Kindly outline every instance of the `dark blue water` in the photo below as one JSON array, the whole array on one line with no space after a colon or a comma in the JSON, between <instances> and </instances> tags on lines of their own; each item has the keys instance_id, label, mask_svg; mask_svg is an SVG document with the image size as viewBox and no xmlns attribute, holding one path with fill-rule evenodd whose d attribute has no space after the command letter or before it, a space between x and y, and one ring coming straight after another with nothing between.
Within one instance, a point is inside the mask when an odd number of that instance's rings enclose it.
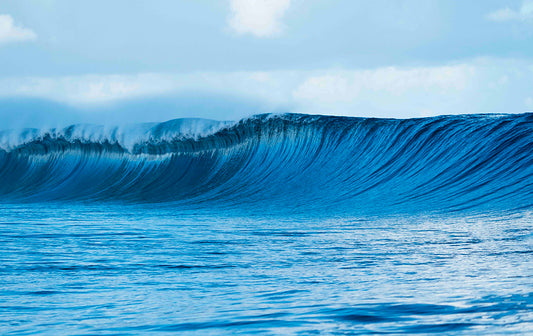
<instances>
[{"instance_id":1,"label":"dark blue water","mask_svg":"<svg viewBox=\"0 0 533 336\"><path fill-rule=\"evenodd\" d=\"M4 131L0 136L0 334L100 335L167 334L182 332L193 334L437 334L533 334L533 114L492 116L462 116L404 120L365 119L292 115L260 116L233 124L196 120L180 120L162 124L144 124L127 129L78 126L60 130Z\"/></svg>"}]
</instances>

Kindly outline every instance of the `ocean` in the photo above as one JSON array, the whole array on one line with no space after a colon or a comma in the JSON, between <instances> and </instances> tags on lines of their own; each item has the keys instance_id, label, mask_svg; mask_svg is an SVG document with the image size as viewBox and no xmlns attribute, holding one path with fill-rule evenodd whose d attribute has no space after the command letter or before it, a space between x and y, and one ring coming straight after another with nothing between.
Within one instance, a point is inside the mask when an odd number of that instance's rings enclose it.
<instances>
[{"instance_id":1,"label":"ocean","mask_svg":"<svg viewBox=\"0 0 533 336\"><path fill-rule=\"evenodd\" d=\"M75 125L64 128L0 130L0 334L91 335L182 334L302 334L362 335L375 334L427 334L468 335L533 334L533 114L463 115L400 120L288 114L257 115L236 122L190 119L122 126Z\"/></svg>"}]
</instances>

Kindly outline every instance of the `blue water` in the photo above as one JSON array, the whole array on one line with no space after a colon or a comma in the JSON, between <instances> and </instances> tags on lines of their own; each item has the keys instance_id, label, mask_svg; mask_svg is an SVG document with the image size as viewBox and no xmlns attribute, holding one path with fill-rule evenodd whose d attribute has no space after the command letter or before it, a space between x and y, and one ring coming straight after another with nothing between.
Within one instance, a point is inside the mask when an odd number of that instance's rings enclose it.
<instances>
[{"instance_id":1,"label":"blue water","mask_svg":"<svg viewBox=\"0 0 533 336\"><path fill-rule=\"evenodd\" d=\"M514 115L475 115L403 120L369 119L295 115L259 116L233 123L191 119L116 128L80 125L64 129L35 129L0 131L0 334L100 335L171 334L178 332L194 334L429 334L436 333L470 335L503 334L533 334L533 114Z\"/></svg>"}]
</instances>

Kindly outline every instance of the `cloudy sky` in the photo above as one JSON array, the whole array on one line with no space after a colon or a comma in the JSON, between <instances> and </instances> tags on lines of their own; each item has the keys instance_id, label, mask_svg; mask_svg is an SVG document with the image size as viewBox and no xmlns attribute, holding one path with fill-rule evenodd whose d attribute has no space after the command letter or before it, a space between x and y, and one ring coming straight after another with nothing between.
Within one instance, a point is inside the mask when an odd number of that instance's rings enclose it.
<instances>
[{"instance_id":1,"label":"cloudy sky","mask_svg":"<svg viewBox=\"0 0 533 336\"><path fill-rule=\"evenodd\" d=\"M84 111L88 114L131 116L133 122L195 116L219 119L233 119L261 112L288 112L400 118L450 114L493 112L524 112L533 110L533 0L481 0L477 1L431 0L147 0L100 0L82 1L60 0L1 0L0 5L0 117L16 119L17 110L57 110L66 115L72 111Z\"/></svg>"}]
</instances>

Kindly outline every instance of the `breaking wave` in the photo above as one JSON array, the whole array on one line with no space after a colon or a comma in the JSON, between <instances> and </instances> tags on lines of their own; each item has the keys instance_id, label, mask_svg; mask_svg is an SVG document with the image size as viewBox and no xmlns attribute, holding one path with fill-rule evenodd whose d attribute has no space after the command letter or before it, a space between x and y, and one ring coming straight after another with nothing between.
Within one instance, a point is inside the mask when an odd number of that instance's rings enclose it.
<instances>
[{"instance_id":1,"label":"breaking wave","mask_svg":"<svg viewBox=\"0 0 533 336\"><path fill-rule=\"evenodd\" d=\"M533 204L533 114L507 115L462 115L403 120L283 114L279 115L259 115L236 122L221 122L198 119L178 119L156 124L142 124L126 128L109 128L85 125L70 126L64 129L8 131L0 132L0 200L28 202L66 200L168 203L184 206L234 207L314 209L324 211L396 212L482 210L500 211L530 208Z\"/></svg>"}]
</instances>

